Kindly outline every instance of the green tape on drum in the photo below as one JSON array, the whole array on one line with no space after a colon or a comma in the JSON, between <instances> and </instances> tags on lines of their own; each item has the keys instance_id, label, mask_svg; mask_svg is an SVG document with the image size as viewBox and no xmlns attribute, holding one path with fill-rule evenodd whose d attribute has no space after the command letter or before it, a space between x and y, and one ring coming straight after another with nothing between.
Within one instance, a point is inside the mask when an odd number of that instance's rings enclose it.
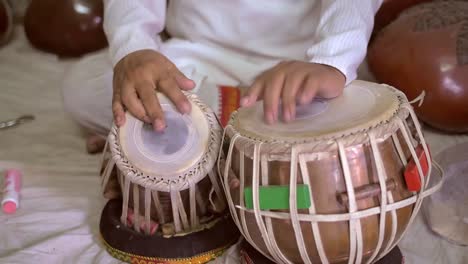
<instances>
[{"instance_id":1,"label":"green tape on drum","mask_svg":"<svg viewBox=\"0 0 468 264\"><path fill-rule=\"evenodd\" d=\"M289 185L285 186L259 186L259 194L260 210L283 210L290 209L289 196L290 198L290 186ZM309 189L308 185L297 185L296 197L297 205L297 209L308 209L311 205ZM252 187L246 187L244 191L245 204L247 209L253 209L253 192Z\"/></svg>"}]
</instances>

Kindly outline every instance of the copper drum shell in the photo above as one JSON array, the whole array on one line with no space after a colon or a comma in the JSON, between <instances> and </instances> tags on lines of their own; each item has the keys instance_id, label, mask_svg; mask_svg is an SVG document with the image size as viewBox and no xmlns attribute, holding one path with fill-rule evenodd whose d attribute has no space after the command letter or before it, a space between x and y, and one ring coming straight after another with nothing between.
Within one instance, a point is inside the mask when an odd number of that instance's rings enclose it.
<instances>
[{"instance_id":1,"label":"copper drum shell","mask_svg":"<svg viewBox=\"0 0 468 264\"><path fill-rule=\"evenodd\" d=\"M331 151L318 153L308 152L313 156L320 157L307 161L307 168L317 214L340 214L349 212L346 202L340 200L346 192L345 181L337 148ZM346 146L346 154L355 191L379 183L375 162L372 152L370 142L363 144ZM350 243L349 221L339 222L318 222L319 230L325 252L330 263L348 263ZM403 174L404 166L399 156L391 136L384 139L378 140L378 149L381 155L388 181L393 187L391 191L395 203L410 197L414 194L407 190ZM273 233L279 249L292 263L303 263L291 221L271 218ZM396 210L396 222L393 221L391 212L386 213L385 233L383 242L379 254L385 249L390 241L392 230L392 225L397 225L397 231L391 247L398 241L407 227L414 209L414 203ZM363 242L363 262L370 258L376 247L379 237L379 214L361 218ZM267 165L268 175L268 185L290 185L290 178L291 162L287 161L270 160ZM310 222L301 222L301 227L306 248L311 261L315 263L321 263ZM248 231L256 246L263 252L269 252L265 244L253 213L244 211ZM365 194L363 199L357 201L358 211L380 206L380 186L377 192ZM245 187L252 187L253 159L244 154L244 167ZM235 175L239 178L240 173L240 151L244 151L235 144L230 167ZM399 141L407 160L412 156L401 132L397 130L395 134ZM242 186L229 189L234 204L239 205L239 190ZM297 184L303 184L303 177L298 163L297 168ZM309 210L299 209L298 214L309 214ZM415 133L410 127L414 124L409 123L410 129L413 133L412 138L417 138ZM274 159L269 153L261 152L261 156L265 155ZM240 215L241 211L238 207L236 215ZM289 212L289 210L277 210L277 212ZM258 174L262 176L262 165ZM229 141L229 136L225 139Z\"/></svg>"}]
</instances>

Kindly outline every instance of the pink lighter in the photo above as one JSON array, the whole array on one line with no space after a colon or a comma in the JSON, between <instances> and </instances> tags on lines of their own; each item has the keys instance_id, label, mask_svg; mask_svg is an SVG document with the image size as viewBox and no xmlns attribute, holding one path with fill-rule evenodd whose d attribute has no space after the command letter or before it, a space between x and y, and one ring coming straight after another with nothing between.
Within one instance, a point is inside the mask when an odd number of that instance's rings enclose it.
<instances>
[{"instance_id":1,"label":"pink lighter","mask_svg":"<svg viewBox=\"0 0 468 264\"><path fill-rule=\"evenodd\" d=\"M2 208L4 213L11 214L16 212L16 210L19 206L19 197L20 193L21 179L22 175L20 171L15 169L8 169L5 173L4 184L2 204Z\"/></svg>"}]
</instances>

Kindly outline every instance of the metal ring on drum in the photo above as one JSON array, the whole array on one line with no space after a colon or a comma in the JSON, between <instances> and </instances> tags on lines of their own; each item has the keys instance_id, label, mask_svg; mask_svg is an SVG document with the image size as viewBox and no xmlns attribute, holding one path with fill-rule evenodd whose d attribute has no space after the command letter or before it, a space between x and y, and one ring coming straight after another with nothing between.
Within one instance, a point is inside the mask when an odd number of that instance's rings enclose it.
<instances>
[{"instance_id":1,"label":"metal ring on drum","mask_svg":"<svg viewBox=\"0 0 468 264\"><path fill-rule=\"evenodd\" d=\"M233 113L223 136L223 151L218 159L218 169L222 179L232 217L246 240L257 250L276 263L373 263L383 257L395 247L401 239L419 211L423 199L440 188L443 174L439 174L434 186L428 186L433 166L431 156L416 115L404 94L390 86L361 81L354 81L344 89L343 95L333 99L315 101L310 106L312 114L288 123L266 124L262 119L262 107L260 103ZM230 186L232 180L237 180L239 184Z\"/></svg>"}]
</instances>

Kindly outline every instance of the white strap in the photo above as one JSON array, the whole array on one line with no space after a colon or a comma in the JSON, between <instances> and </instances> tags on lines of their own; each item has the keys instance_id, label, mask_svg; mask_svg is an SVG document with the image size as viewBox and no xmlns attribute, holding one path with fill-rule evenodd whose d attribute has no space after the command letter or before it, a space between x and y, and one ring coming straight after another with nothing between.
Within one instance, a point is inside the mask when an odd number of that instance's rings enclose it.
<instances>
[{"instance_id":1,"label":"white strap","mask_svg":"<svg viewBox=\"0 0 468 264\"><path fill-rule=\"evenodd\" d=\"M179 217L179 211L177 197L177 191L173 191L171 190L170 194L172 209L173 217L173 221L176 233L178 233L182 231L182 228L181 223Z\"/></svg>"},{"instance_id":2,"label":"white strap","mask_svg":"<svg viewBox=\"0 0 468 264\"><path fill-rule=\"evenodd\" d=\"M216 208L217 210L222 211L226 206L224 200L224 196L217 179L218 176L216 174L214 170L210 170L208 174L212 184L212 187L216 193L218 200L220 203L221 208ZM217 205L213 204L211 205L215 206Z\"/></svg>"},{"instance_id":3,"label":"white strap","mask_svg":"<svg viewBox=\"0 0 468 264\"><path fill-rule=\"evenodd\" d=\"M240 206L245 207L244 193L245 183L245 165L244 167L245 159L244 152L241 150L239 150L240 173L239 178L240 185L239 192L239 202ZM255 244L252 239L249 232L247 224L245 215L245 211L240 210L240 214L241 222L242 223L242 227L245 233L244 235L247 240L252 244ZM252 214L255 214L255 211L253 211Z\"/></svg>"},{"instance_id":4,"label":"white strap","mask_svg":"<svg viewBox=\"0 0 468 264\"><path fill-rule=\"evenodd\" d=\"M126 227L127 225L128 208L129 200L130 183L130 179L129 178L125 178L124 185L123 197L122 210L121 221Z\"/></svg>"},{"instance_id":5,"label":"white strap","mask_svg":"<svg viewBox=\"0 0 468 264\"><path fill-rule=\"evenodd\" d=\"M413 109L413 108L410 107L406 105L404 107L408 109L414 125L415 125L416 131L418 135L421 144L426 154L426 159L428 166L428 170L426 180L425 188L428 188L428 185L430 181L432 169L432 160L429 154L429 149L425 139L422 132L422 129L419 122L417 117Z\"/></svg>"},{"instance_id":6,"label":"white strap","mask_svg":"<svg viewBox=\"0 0 468 264\"><path fill-rule=\"evenodd\" d=\"M273 227L272 220L270 217L266 217L265 220L266 228L271 244L274 254L275 255L279 257L284 263L291 263L287 258L281 251L277 243L275 233ZM260 171L261 169L261 175L262 183L261 181L262 186L268 186L269 184L269 176L268 171L269 173L268 164L268 158L267 154L261 154L260 160L261 164Z\"/></svg>"},{"instance_id":7,"label":"white strap","mask_svg":"<svg viewBox=\"0 0 468 264\"><path fill-rule=\"evenodd\" d=\"M308 255L306 247L304 241L301 225L299 221L297 205L297 168L298 163L297 159L298 153L296 146L292 146L291 154L290 175L290 183L289 204L290 210L289 208L290 213L291 221L295 236L300 255L304 263L310 264L312 263Z\"/></svg>"},{"instance_id":8,"label":"white strap","mask_svg":"<svg viewBox=\"0 0 468 264\"><path fill-rule=\"evenodd\" d=\"M229 188L229 173L231 162L234 145L239 135L235 135L231 140L227 155L227 157L224 166L220 163L222 162L221 156L218 157L218 163L219 169L224 168L223 176L224 183L223 185L225 189L225 192L232 217L236 224L240 230L244 237L246 237L246 235L244 235L243 226L240 225L239 219L236 208L234 206L234 202L232 198L230 189ZM223 145L224 139L224 134L222 138L222 144L220 145ZM220 155L222 155L221 154L222 151L220 151ZM242 199L241 197L240 200Z\"/></svg>"},{"instance_id":9,"label":"white strap","mask_svg":"<svg viewBox=\"0 0 468 264\"><path fill-rule=\"evenodd\" d=\"M201 195L200 191L197 187L196 189L195 195L196 199L196 203L198 204L200 211L200 215L206 215L207 211L207 206L206 202Z\"/></svg>"},{"instance_id":10,"label":"white strap","mask_svg":"<svg viewBox=\"0 0 468 264\"><path fill-rule=\"evenodd\" d=\"M419 175L422 187L417 195L411 198L416 198L415 205L409 221L407 225L410 226L413 222L419 211L423 198L427 196L428 191L425 191L426 187L425 181L425 177L423 174L421 165L419 160L416 154L414 146L411 144L411 140L409 136L409 131L407 131L403 120L399 119L398 124L408 147L410 151L412 157L416 165ZM400 237L389 249L393 248L397 244L398 244L408 231L408 227L402 233ZM423 144L425 152L427 150L427 146L425 146L425 141ZM388 253L389 252L382 252L381 257ZM415 123L417 132L420 128ZM430 159L428 159L428 163L431 165ZM409 107L410 113L413 111ZM439 184L443 183L442 179ZM431 188L434 189L435 187ZM443 172L442 175L443 177Z\"/></svg>"},{"instance_id":11,"label":"white strap","mask_svg":"<svg viewBox=\"0 0 468 264\"><path fill-rule=\"evenodd\" d=\"M115 166L115 162L113 159L109 159L103 172L102 176L101 187L104 192L105 189L110 179L110 177Z\"/></svg>"},{"instance_id":12,"label":"white strap","mask_svg":"<svg viewBox=\"0 0 468 264\"><path fill-rule=\"evenodd\" d=\"M252 176L252 187L254 215L256 222L264 242L269 252L276 261L281 261L277 255L270 242L271 238L268 234L266 228L265 224L262 218L259 213L260 211L260 204L259 191L260 187L259 183L260 175L260 152L262 143L257 143L254 147L253 167ZM244 165L242 161L241 170L242 172ZM245 159L242 154L241 161ZM245 176L243 175L240 177L242 178ZM241 195L241 200L243 198Z\"/></svg>"},{"instance_id":13,"label":"white strap","mask_svg":"<svg viewBox=\"0 0 468 264\"><path fill-rule=\"evenodd\" d=\"M178 207L179 211L179 215L181 218L182 223L184 231L185 230L189 230L190 228L187 215L184 204L182 200L181 195L179 191L176 191L177 207Z\"/></svg>"},{"instance_id":14,"label":"white strap","mask_svg":"<svg viewBox=\"0 0 468 264\"><path fill-rule=\"evenodd\" d=\"M189 190L190 210L190 223L192 227L193 228L194 228L198 226L197 209L196 198L197 186L189 178L189 183L190 185Z\"/></svg>"},{"instance_id":15,"label":"white strap","mask_svg":"<svg viewBox=\"0 0 468 264\"><path fill-rule=\"evenodd\" d=\"M378 241L376 247L373 251L373 253L367 262L369 264L373 262L377 256L382 246L383 241L385 236L386 209L387 205L387 189L386 185L387 177L386 173L380 152L377 145L375 135L371 132L369 132L370 143L371 145L371 150L373 155L376 168L376 171L380 186L381 192L380 206L381 210L380 209L379 230L379 234Z\"/></svg>"},{"instance_id":16,"label":"white strap","mask_svg":"<svg viewBox=\"0 0 468 264\"><path fill-rule=\"evenodd\" d=\"M420 95L417 96L417 97L408 103L412 104L417 103L419 102L418 107L421 107L424 101L426 93L425 90L423 90Z\"/></svg>"},{"instance_id":17,"label":"white strap","mask_svg":"<svg viewBox=\"0 0 468 264\"><path fill-rule=\"evenodd\" d=\"M307 162L305 159L304 155L299 155L299 163L302 177L304 184L308 186L310 203L309 214L314 216L316 213L316 209L315 204L312 187L310 181L309 170L307 166ZM320 259L323 264L328 264L329 261L326 255L321 237L320 230L317 222L311 222L312 230L314 237L314 239Z\"/></svg>"},{"instance_id":18,"label":"white strap","mask_svg":"<svg viewBox=\"0 0 468 264\"><path fill-rule=\"evenodd\" d=\"M134 228L136 232L140 232L140 215L139 204L140 199L139 194L139 188L137 184L133 184L133 210L134 223Z\"/></svg>"},{"instance_id":19,"label":"white strap","mask_svg":"<svg viewBox=\"0 0 468 264\"><path fill-rule=\"evenodd\" d=\"M347 192L349 199L349 203L348 207L351 214L357 212L357 206L355 197L354 188L351 177L351 175L344 146L342 142L337 141L339 155L343 171L343 175L345 180L345 184ZM363 245L357 245L359 242L357 238L358 232L360 229L360 222L356 221L356 219L351 219L349 224L350 228L350 246L349 264L354 263L357 254L360 254L356 251L359 251L359 246ZM362 236L361 238L361 244L362 242ZM356 263L360 263L357 260ZM359 230L357 229L359 225Z\"/></svg>"},{"instance_id":20,"label":"white strap","mask_svg":"<svg viewBox=\"0 0 468 264\"><path fill-rule=\"evenodd\" d=\"M158 215L158 219L159 223L163 224L166 223L165 215L164 214L163 209L160 202L158 191L152 191L152 194L153 202L155 206L157 215Z\"/></svg>"},{"instance_id":21,"label":"white strap","mask_svg":"<svg viewBox=\"0 0 468 264\"><path fill-rule=\"evenodd\" d=\"M404 153L401 145L397 135L395 132L393 135L392 133L392 138L393 142L398 154L403 165L404 166L408 165L407 164L407 160Z\"/></svg>"},{"instance_id":22,"label":"white strap","mask_svg":"<svg viewBox=\"0 0 468 264\"><path fill-rule=\"evenodd\" d=\"M151 230L151 191L149 188L145 188L145 232L148 236L150 234Z\"/></svg>"}]
</instances>

